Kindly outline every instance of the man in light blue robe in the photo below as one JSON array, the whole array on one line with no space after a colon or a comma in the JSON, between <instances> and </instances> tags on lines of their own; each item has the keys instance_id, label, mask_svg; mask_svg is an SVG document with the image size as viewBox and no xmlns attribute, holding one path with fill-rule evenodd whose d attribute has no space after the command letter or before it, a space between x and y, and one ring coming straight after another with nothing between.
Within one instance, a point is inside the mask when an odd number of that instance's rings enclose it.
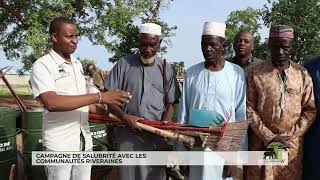
<instances>
[{"instance_id":1,"label":"man in light blue robe","mask_svg":"<svg viewBox=\"0 0 320 180\"><path fill-rule=\"evenodd\" d=\"M189 68L186 72L183 86L183 94L180 103L180 112L178 118L178 123L185 124L197 125L194 123L200 119L191 119L194 117L204 117L200 114L220 114L225 121L227 118L227 114L231 112L231 116L229 123L247 119L246 118L246 88L245 75L243 69L237 65L224 60L223 55L225 44L225 24L213 22L206 22L204 25L201 44L203 54L205 61L197 64ZM218 179L222 179L223 166L190 166L189 179L202 179L207 180ZM225 170L227 177L233 177L235 172L235 167L228 166ZM195 150L213 151L209 148L196 147ZM217 125L221 125L223 121L209 124ZM223 159L220 160L224 163Z\"/></svg>"}]
</instances>

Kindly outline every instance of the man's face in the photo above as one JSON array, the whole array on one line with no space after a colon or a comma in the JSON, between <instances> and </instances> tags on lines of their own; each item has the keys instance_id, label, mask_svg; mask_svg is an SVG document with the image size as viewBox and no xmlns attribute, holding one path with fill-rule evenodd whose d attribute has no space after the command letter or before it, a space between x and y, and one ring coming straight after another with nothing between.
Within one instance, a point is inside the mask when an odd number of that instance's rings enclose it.
<instances>
[{"instance_id":1,"label":"man's face","mask_svg":"<svg viewBox=\"0 0 320 180\"><path fill-rule=\"evenodd\" d=\"M143 58L148 59L156 55L157 52L160 47L161 42L160 37L155 35L141 33L139 39L139 46L140 54Z\"/></svg>"},{"instance_id":2,"label":"man's face","mask_svg":"<svg viewBox=\"0 0 320 180\"><path fill-rule=\"evenodd\" d=\"M270 38L269 41L269 49L270 47L272 61L278 63L282 63L290 60L290 58L293 48L293 44L292 39L288 38Z\"/></svg>"},{"instance_id":3,"label":"man's face","mask_svg":"<svg viewBox=\"0 0 320 180\"><path fill-rule=\"evenodd\" d=\"M203 35L202 37L201 46L203 55L206 61L211 62L213 62L217 60L223 56L224 46L224 45L221 38L217 36L207 35Z\"/></svg>"},{"instance_id":4,"label":"man's face","mask_svg":"<svg viewBox=\"0 0 320 180\"><path fill-rule=\"evenodd\" d=\"M250 55L253 50L254 46L254 40L252 34L248 32L240 32L236 38L234 44L236 55L239 56L245 57L249 55Z\"/></svg>"},{"instance_id":5,"label":"man's face","mask_svg":"<svg viewBox=\"0 0 320 180\"><path fill-rule=\"evenodd\" d=\"M61 53L70 55L70 54L74 53L77 47L78 41L78 31L76 25L72 24L64 23L63 22L57 31L57 32L52 34L52 40L56 47L58 47L61 52Z\"/></svg>"},{"instance_id":6,"label":"man's face","mask_svg":"<svg viewBox=\"0 0 320 180\"><path fill-rule=\"evenodd\" d=\"M96 71L96 67L93 65L89 65L87 69L88 74L90 77L94 77L92 76L94 75Z\"/></svg>"}]
</instances>

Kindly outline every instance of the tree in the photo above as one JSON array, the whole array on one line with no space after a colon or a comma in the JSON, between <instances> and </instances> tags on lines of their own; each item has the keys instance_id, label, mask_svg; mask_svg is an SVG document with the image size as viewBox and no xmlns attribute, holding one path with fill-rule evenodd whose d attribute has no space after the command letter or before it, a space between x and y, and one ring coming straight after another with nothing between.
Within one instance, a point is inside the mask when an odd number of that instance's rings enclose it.
<instances>
[{"instance_id":1,"label":"tree","mask_svg":"<svg viewBox=\"0 0 320 180\"><path fill-rule=\"evenodd\" d=\"M233 45L234 39L236 35L239 31L240 29L244 29L252 33L254 37L255 41L255 47L256 51L254 51L254 56L258 57L259 58L263 58L260 51L261 50L257 51L260 47L259 47L262 43L260 42L261 38L261 37L258 31L261 29L261 24L259 21L261 17L261 14L259 10L254 9L250 7L249 7L245 10L240 10L234 11L230 13L226 22L227 28L226 30L227 42L226 41L227 46L225 55L227 59L233 56L234 52Z\"/></svg>"},{"instance_id":2,"label":"tree","mask_svg":"<svg viewBox=\"0 0 320 180\"><path fill-rule=\"evenodd\" d=\"M39 0L26 0L22 1L6 0L0 0L0 18L1 22L0 29L0 43L8 60L18 60L22 61L23 65L21 72L29 70L35 60L42 56L50 47L50 43L48 33L49 22L55 17L60 16L66 16L75 19L80 31L80 37L88 37L94 45L103 45L114 55L110 60L114 61L124 54L133 52L137 46L138 27L135 23L146 22L157 22L164 25L164 36L168 37L172 36L176 26L170 27L159 18L160 10L164 7L169 5L170 0L114 0L110 1L100 0L61 0L57 1L49 0L45 1ZM164 46L160 51L165 52L166 48Z\"/></svg>"},{"instance_id":3,"label":"tree","mask_svg":"<svg viewBox=\"0 0 320 180\"><path fill-rule=\"evenodd\" d=\"M175 73L177 77L184 77L185 71L185 69L184 62L182 61L178 62L172 62L171 65L173 69L173 70Z\"/></svg>"},{"instance_id":4,"label":"tree","mask_svg":"<svg viewBox=\"0 0 320 180\"><path fill-rule=\"evenodd\" d=\"M135 24L134 18L138 18L141 23L149 22L153 22L158 24L162 26L162 31L164 39L160 52L161 54L166 53L167 45L170 45L170 40L165 38L171 37L175 35L174 32L177 28L176 26L170 27L166 22L162 21L159 17L160 9L168 6L170 1L166 0L150 0L146 1L137 1L135 10L140 10L133 13L130 18L127 12L133 6L130 4L122 4L109 9L108 13L105 16L106 21L101 21L97 27L101 26L105 26L104 23L109 24L109 31L111 36L117 39L111 43L107 43L103 44L113 55L113 57L109 58L109 62L115 62L121 57L127 54L133 53L138 51L138 35L139 27Z\"/></svg>"},{"instance_id":5,"label":"tree","mask_svg":"<svg viewBox=\"0 0 320 180\"><path fill-rule=\"evenodd\" d=\"M283 24L291 26L294 30L294 36L295 48L293 57L296 57L297 61L304 62L311 57L318 55L320 51L320 29L319 31L320 23L320 4L318 0L288 0L274 1L268 0L268 5L265 5L262 11L264 24L270 27L271 24Z\"/></svg>"}]
</instances>

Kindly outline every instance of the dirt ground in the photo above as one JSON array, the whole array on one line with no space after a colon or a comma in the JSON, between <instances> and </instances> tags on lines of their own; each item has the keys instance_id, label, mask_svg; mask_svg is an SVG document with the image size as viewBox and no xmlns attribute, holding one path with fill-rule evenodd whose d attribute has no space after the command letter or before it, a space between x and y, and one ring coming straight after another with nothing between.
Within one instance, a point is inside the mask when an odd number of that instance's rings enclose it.
<instances>
[{"instance_id":1,"label":"dirt ground","mask_svg":"<svg viewBox=\"0 0 320 180\"><path fill-rule=\"evenodd\" d=\"M4 107L19 108L17 104L15 99L12 97L0 97L0 107ZM42 107L42 105L37 101L33 99L29 98L21 98L23 102L26 106L29 109Z\"/></svg>"}]
</instances>

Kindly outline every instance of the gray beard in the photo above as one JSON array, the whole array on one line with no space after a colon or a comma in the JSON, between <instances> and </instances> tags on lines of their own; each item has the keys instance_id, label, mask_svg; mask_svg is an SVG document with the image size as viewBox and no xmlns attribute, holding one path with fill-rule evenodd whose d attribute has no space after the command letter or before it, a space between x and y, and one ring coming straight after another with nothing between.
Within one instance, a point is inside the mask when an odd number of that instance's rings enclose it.
<instances>
[{"instance_id":1,"label":"gray beard","mask_svg":"<svg viewBox=\"0 0 320 180\"><path fill-rule=\"evenodd\" d=\"M145 65L153 65L155 61L155 56L153 56L147 59L143 57L140 55L140 59L142 64Z\"/></svg>"}]
</instances>

